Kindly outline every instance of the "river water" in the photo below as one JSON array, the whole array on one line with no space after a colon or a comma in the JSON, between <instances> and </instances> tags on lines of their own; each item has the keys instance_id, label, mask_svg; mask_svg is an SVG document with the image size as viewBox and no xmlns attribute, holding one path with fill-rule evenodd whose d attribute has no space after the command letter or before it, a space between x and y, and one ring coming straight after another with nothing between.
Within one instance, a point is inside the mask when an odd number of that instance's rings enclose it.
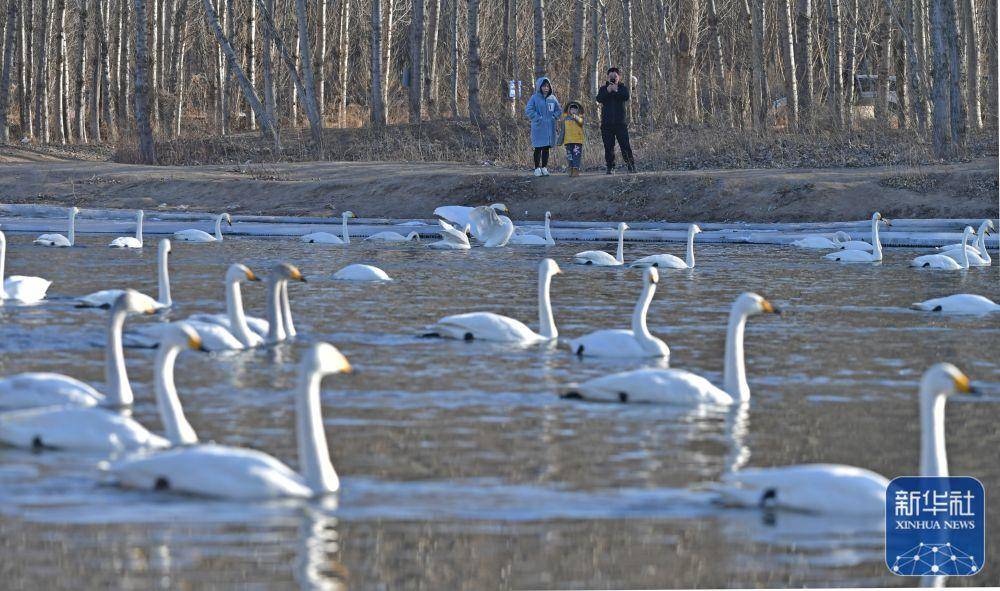
<instances>
[{"instance_id":1,"label":"river water","mask_svg":"<svg viewBox=\"0 0 1000 591\"><path fill-rule=\"evenodd\" d=\"M99 468L105 457L59 452L34 453L0 447L0 569L7 589L119 587L125 589L236 587L247 589L438 589L616 587L892 586L917 582L889 575L882 561L882 520L848 520L717 508L706 486L734 467L829 462L857 465L892 477L918 472L917 384L924 369L939 360L958 364L984 393L982 398L954 397L946 410L951 473L979 477L988 491L999 490L1000 317L941 317L907 309L911 302L965 291L1000 300L997 267L958 273L912 270L906 264L918 249L890 249L882 266L845 266L822 260L820 252L756 245L703 245L694 271L662 270L649 327L672 347L671 365L699 371L719 383L728 306L741 291L757 291L783 308L783 316L751 318L747 331L748 373L754 397L743 411L588 403L559 399L558 390L575 381L645 365L641 362L579 360L560 347L516 348L418 338L424 326L449 313L495 310L536 325L537 261L551 255L564 269L552 285L554 314L564 338L602 328L625 327L642 283L639 270L572 266L572 253L613 244L562 243L554 247L440 252L414 245L311 246L291 239L235 239L218 244L174 244L171 260L175 320L200 311L222 311L222 277L229 262L243 262L260 273L278 259L298 264L310 281L290 287L299 338L274 348L224 355L184 353L178 362L177 385L189 419L203 440L257 447L296 467L293 394L297 363L306 343L332 341L352 361L356 373L326 379L322 407L332 458L343 483L340 495L315 502L237 503L119 490ZM31 235L9 234L7 273L41 275L53 281L47 304L30 307L0 307L0 376L23 371L56 371L101 384L105 312L75 309L65 298L109 287L131 286L156 297L155 246L136 253L103 248L111 237L86 235L78 240L85 248L47 249L30 246ZM137 399L133 416L154 430L160 429L150 385L152 351L128 350L126 357ZM335 270L354 262L377 264L396 280L386 285L332 282ZM682 245L626 244L626 260L663 251L681 254ZM999 584L1000 570L990 558L980 576L948 584ZM1000 512L990 510L988 554L1000 553ZM244 287L247 309L263 316L264 288Z\"/></svg>"}]
</instances>

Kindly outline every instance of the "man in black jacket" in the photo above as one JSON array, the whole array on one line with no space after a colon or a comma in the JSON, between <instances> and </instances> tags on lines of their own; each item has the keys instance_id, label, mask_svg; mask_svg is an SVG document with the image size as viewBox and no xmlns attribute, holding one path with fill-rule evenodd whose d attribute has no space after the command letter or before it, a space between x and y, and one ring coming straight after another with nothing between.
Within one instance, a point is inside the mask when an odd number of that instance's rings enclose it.
<instances>
[{"instance_id":1,"label":"man in black jacket","mask_svg":"<svg viewBox=\"0 0 1000 591\"><path fill-rule=\"evenodd\" d=\"M604 146L607 169L607 174L613 174L615 163L615 144L616 138L620 147L623 159L629 172L635 172L635 163L630 145L626 117L626 102L630 99L629 91L626 85L620 82L620 72L617 67L612 67L607 70L608 81L600 87L595 101L602 104L601 115L601 129Z\"/></svg>"}]
</instances>

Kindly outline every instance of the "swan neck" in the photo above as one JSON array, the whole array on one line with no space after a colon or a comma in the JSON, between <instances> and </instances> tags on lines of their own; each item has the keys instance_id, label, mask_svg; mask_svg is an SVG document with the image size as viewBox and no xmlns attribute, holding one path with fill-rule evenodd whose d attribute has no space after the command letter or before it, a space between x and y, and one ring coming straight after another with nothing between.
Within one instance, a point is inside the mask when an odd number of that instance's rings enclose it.
<instances>
[{"instance_id":1,"label":"swan neck","mask_svg":"<svg viewBox=\"0 0 1000 591\"><path fill-rule=\"evenodd\" d=\"M321 374L304 367L300 376L299 390L296 403L297 439L300 468L302 477L315 494L322 494L336 491L339 487L339 480L330 459L320 408L320 385L322 378Z\"/></svg>"},{"instance_id":2,"label":"swan neck","mask_svg":"<svg viewBox=\"0 0 1000 591\"><path fill-rule=\"evenodd\" d=\"M647 315L649 307L654 296L656 287L654 283L650 281L645 281L642 291L634 309L631 324L632 331L635 336L644 349L646 344L652 341L653 337L649 331L647 325Z\"/></svg>"},{"instance_id":3,"label":"swan neck","mask_svg":"<svg viewBox=\"0 0 1000 591\"><path fill-rule=\"evenodd\" d=\"M282 315L280 308L280 300L281 280L272 280L268 287L267 297L268 333L267 339L269 343L276 343L286 340L286 335L284 329Z\"/></svg>"},{"instance_id":4,"label":"swan neck","mask_svg":"<svg viewBox=\"0 0 1000 591\"><path fill-rule=\"evenodd\" d=\"M619 233L617 249L616 254L616 259L619 264L624 264L623 251L623 246L624 228L620 228Z\"/></svg>"},{"instance_id":5,"label":"swan neck","mask_svg":"<svg viewBox=\"0 0 1000 591\"><path fill-rule=\"evenodd\" d=\"M539 334L544 338L550 340L558 337L558 331L555 324L551 306L550 290L552 274L542 271L539 276L538 289Z\"/></svg>"},{"instance_id":6,"label":"swan neck","mask_svg":"<svg viewBox=\"0 0 1000 591\"><path fill-rule=\"evenodd\" d=\"M693 229L689 229L688 234L687 248L686 255L686 263L689 268L694 268L695 264L694 243L695 233Z\"/></svg>"},{"instance_id":7,"label":"swan neck","mask_svg":"<svg viewBox=\"0 0 1000 591\"><path fill-rule=\"evenodd\" d=\"M345 244L350 244L350 239L348 229L348 219L345 215L342 218L342 239Z\"/></svg>"},{"instance_id":8,"label":"swan neck","mask_svg":"<svg viewBox=\"0 0 1000 591\"><path fill-rule=\"evenodd\" d=\"M143 242L143 215L140 213L137 217L137 223L135 237L141 246Z\"/></svg>"},{"instance_id":9,"label":"swan neck","mask_svg":"<svg viewBox=\"0 0 1000 591\"><path fill-rule=\"evenodd\" d=\"M221 215L216 217L215 226L215 236L216 240L220 241L223 239L221 229L223 218Z\"/></svg>"},{"instance_id":10,"label":"swan neck","mask_svg":"<svg viewBox=\"0 0 1000 591\"><path fill-rule=\"evenodd\" d=\"M963 263L963 268L967 270L970 266L967 243L968 243L969 232L965 232L963 235L962 247Z\"/></svg>"},{"instance_id":11,"label":"swan neck","mask_svg":"<svg viewBox=\"0 0 1000 591\"><path fill-rule=\"evenodd\" d=\"M68 240L71 246L75 246L75 224L76 212L71 211L69 216L68 235Z\"/></svg>"},{"instance_id":12,"label":"swan neck","mask_svg":"<svg viewBox=\"0 0 1000 591\"><path fill-rule=\"evenodd\" d=\"M5 237L0 237L0 300L3 300L7 298L7 294L4 286L5 270L6 241Z\"/></svg>"},{"instance_id":13,"label":"swan neck","mask_svg":"<svg viewBox=\"0 0 1000 591\"><path fill-rule=\"evenodd\" d=\"M283 280L281 290L281 308L283 324L287 336L292 337L297 334L292 318L288 292L288 282Z\"/></svg>"},{"instance_id":14,"label":"swan neck","mask_svg":"<svg viewBox=\"0 0 1000 591\"><path fill-rule=\"evenodd\" d=\"M227 312L232 330L239 341L246 347L250 347L255 346L247 323L242 301L242 296L240 284L238 280L232 280L226 282L226 294Z\"/></svg>"},{"instance_id":15,"label":"swan neck","mask_svg":"<svg viewBox=\"0 0 1000 591\"><path fill-rule=\"evenodd\" d=\"M981 225L979 229L976 244L977 249L980 253L986 260L990 260L989 257L985 242L986 231L988 222L984 221Z\"/></svg>"},{"instance_id":16,"label":"swan neck","mask_svg":"<svg viewBox=\"0 0 1000 591\"><path fill-rule=\"evenodd\" d=\"M879 221L876 219L872 219L872 239L873 253L875 257L875 260L882 260L883 257L882 248L879 235Z\"/></svg>"},{"instance_id":17,"label":"swan neck","mask_svg":"<svg viewBox=\"0 0 1000 591\"><path fill-rule=\"evenodd\" d=\"M744 349L744 337L746 320L747 316L734 306L728 321L725 351L724 376L724 390L736 399L744 402L750 400L750 391L746 376Z\"/></svg>"},{"instance_id":18,"label":"swan neck","mask_svg":"<svg viewBox=\"0 0 1000 591\"><path fill-rule=\"evenodd\" d=\"M545 239L548 244L554 244L554 240L551 233L550 224L550 220L547 216L545 220L544 231L544 235Z\"/></svg>"},{"instance_id":19,"label":"swan neck","mask_svg":"<svg viewBox=\"0 0 1000 591\"><path fill-rule=\"evenodd\" d=\"M168 262L169 264L169 258L167 249L161 248L158 254L158 291L159 303L166 307L172 306L172 300L170 288L169 273Z\"/></svg>"},{"instance_id":20,"label":"swan neck","mask_svg":"<svg viewBox=\"0 0 1000 591\"><path fill-rule=\"evenodd\" d=\"M925 477L948 476L948 469L945 440L945 430L944 426L946 397L922 386L920 396L921 442L920 475Z\"/></svg>"},{"instance_id":21,"label":"swan neck","mask_svg":"<svg viewBox=\"0 0 1000 591\"><path fill-rule=\"evenodd\" d=\"M154 368L154 387L158 410L166 437L172 445L190 445L198 442L197 434L186 418L174 384L174 369L176 359L180 352L180 346L160 347L158 352Z\"/></svg>"},{"instance_id":22,"label":"swan neck","mask_svg":"<svg viewBox=\"0 0 1000 591\"><path fill-rule=\"evenodd\" d=\"M105 363L106 403L113 406L122 406L132 404L134 398L126 370L122 340L122 333L127 314L124 310L116 310L111 313L108 326Z\"/></svg>"}]
</instances>

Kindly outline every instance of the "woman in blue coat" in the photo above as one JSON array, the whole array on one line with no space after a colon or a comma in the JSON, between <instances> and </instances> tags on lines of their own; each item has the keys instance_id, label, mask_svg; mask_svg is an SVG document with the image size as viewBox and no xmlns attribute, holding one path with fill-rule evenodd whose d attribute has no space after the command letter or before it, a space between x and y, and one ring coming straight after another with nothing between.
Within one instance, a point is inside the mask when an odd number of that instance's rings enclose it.
<instances>
[{"instance_id":1,"label":"woman in blue coat","mask_svg":"<svg viewBox=\"0 0 1000 591\"><path fill-rule=\"evenodd\" d=\"M536 92L532 95L525 108L525 115L531 120L531 139L534 150L533 159L535 176L548 176L549 172L547 168L550 147L554 145L556 132L555 125L562 112L561 108L557 99L553 94L550 80L546 77L539 77L535 84Z\"/></svg>"}]
</instances>

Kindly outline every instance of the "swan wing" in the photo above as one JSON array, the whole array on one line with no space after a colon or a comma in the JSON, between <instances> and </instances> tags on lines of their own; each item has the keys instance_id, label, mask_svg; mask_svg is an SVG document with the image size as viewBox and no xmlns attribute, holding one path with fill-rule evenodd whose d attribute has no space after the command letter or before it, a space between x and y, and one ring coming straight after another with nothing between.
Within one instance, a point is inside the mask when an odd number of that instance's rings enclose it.
<instances>
[{"instance_id":1,"label":"swan wing","mask_svg":"<svg viewBox=\"0 0 1000 591\"><path fill-rule=\"evenodd\" d=\"M933 255L924 255L916 257L911 261L910 266L915 267L927 267L936 269L951 270L958 270L964 268L953 259L943 254L935 254Z\"/></svg>"},{"instance_id":2,"label":"swan wing","mask_svg":"<svg viewBox=\"0 0 1000 591\"><path fill-rule=\"evenodd\" d=\"M227 329L217 324L197 322L187 322L191 327L195 329L202 340L202 345L206 350L212 351L242 350L245 346Z\"/></svg>"},{"instance_id":3,"label":"swan wing","mask_svg":"<svg viewBox=\"0 0 1000 591\"><path fill-rule=\"evenodd\" d=\"M808 236L801 239L793 241L791 244L800 248L821 249L830 249L841 248L840 244L831 240L824 236Z\"/></svg>"},{"instance_id":4,"label":"swan wing","mask_svg":"<svg viewBox=\"0 0 1000 591\"><path fill-rule=\"evenodd\" d=\"M504 342L520 342L538 340L539 336L521 322L515 319L489 312L474 312L447 316L430 326L428 330L446 338L471 340L473 339Z\"/></svg>"},{"instance_id":5,"label":"swan wing","mask_svg":"<svg viewBox=\"0 0 1000 591\"><path fill-rule=\"evenodd\" d=\"M314 232L316 233L311 233L301 236L301 241L307 243L336 244L346 244L340 237L328 232Z\"/></svg>"},{"instance_id":6,"label":"swan wing","mask_svg":"<svg viewBox=\"0 0 1000 591\"><path fill-rule=\"evenodd\" d=\"M966 246L965 249L968 255L969 262L970 266L991 266L991 260L985 259L977 249L970 246ZM944 251L941 254L952 259L961 264L963 260L963 252L962 248L957 248Z\"/></svg>"},{"instance_id":7,"label":"swan wing","mask_svg":"<svg viewBox=\"0 0 1000 591\"><path fill-rule=\"evenodd\" d=\"M851 240L840 243L840 247L845 250L858 250L871 252L874 250L872 244L864 241L856 240Z\"/></svg>"},{"instance_id":8,"label":"swan wing","mask_svg":"<svg viewBox=\"0 0 1000 591\"><path fill-rule=\"evenodd\" d=\"M455 224L459 227L463 227L467 224L471 224L470 215L473 208L466 206L440 206L433 211L434 215Z\"/></svg>"},{"instance_id":9,"label":"swan wing","mask_svg":"<svg viewBox=\"0 0 1000 591\"><path fill-rule=\"evenodd\" d=\"M112 452L148 448L164 448L170 446L166 439L153 434L135 420L105 409L69 407L43 407L0 413L0 441L16 447L32 448L41 446L62 449Z\"/></svg>"},{"instance_id":10,"label":"swan wing","mask_svg":"<svg viewBox=\"0 0 1000 591\"><path fill-rule=\"evenodd\" d=\"M466 247L470 246L468 237L464 232L457 229L444 220L439 219L438 223L441 229L440 234L444 241L453 243L460 246L458 247Z\"/></svg>"},{"instance_id":11,"label":"swan wing","mask_svg":"<svg viewBox=\"0 0 1000 591\"><path fill-rule=\"evenodd\" d=\"M142 248L142 244L134 237L120 237L113 240L109 245L109 247L120 248Z\"/></svg>"},{"instance_id":12,"label":"swan wing","mask_svg":"<svg viewBox=\"0 0 1000 591\"><path fill-rule=\"evenodd\" d=\"M514 226L511 220L505 216L500 216L494 208L487 206L481 206L473 209L469 216L473 235L487 247L500 247L505 246L514 232Z\"/></svg>"},{"instance_id":13,"label":"swan wing","mask_svg":"<svg viewBox=\"0 0 1000 591\"><path fill-rule=\"evenodd\" d=\"M643 257L633 262L628 266L641 268L650 267L681 269L685 269L689 268L685 261L672 254L659 254Z\"/></svg>"},{"instance_id":14,"label":"swan wing","mask_svg":"<svg viewBox=\"0 0 1000 591\"><path fill-rule=\"evenodd\" d=\"M176 240L192 242L212 242L216 241L214 236L204 231L197 229L188 229L174 232L173 236Z\"/></svg>"},{"instance_id":15,"label":"swan wing","mask_svg":"<svg viewBox=\"0 0 1000 591\"><path fill-rule=\"evenodd\" d=\"M197 313L188 317L187 321L194 322L199 322L217 325L232 333L232 326L228 314L222 313ZM248 328L259 336L263 337L267 335L269 324L267 320L257 317L249 316L245 316L245 318Z\"/></svg>"},{"instance_id":16,"label":"swan wing","mask_svg":"<svg viewBox=\"0 0 1000 591\"><path fill-rule=\"evenodd\" d=\"M827 464L808 464L769 468L755 468L743 470L724 476L719 490L721 503L747 507L767 506L790 510L814 513L857 514L883 514L885 505L885 496L888 480L880 475L868 470L851 466Z\"/></svg>"},{"instance_id":17,"label":"swan wing","mask_svg":"<svg viewBox=\"0 0 1000 591\"><path fill-rule=\"evenodd\" d=\"M623 329L605 329L588 334L579 338L570 340L571 349L574 354L586 356L613 357L644 357L651 356L640 345L631 330Z\"/></svg>"},{"instance_id":18,"label":"swan wing","mask_svg":"<svg viewBox=\"0 0 1000 591\"><path fill-rule=\"evenodd\" d=\"M591 250L578 253L574 256L574 262L578 264L602 266L616 266L620 265L616 258L606 252L597 250Z\"/></svg>"},{"instance_id":19,"label":"swan wing","mask_svg":"<svg viewBox=\"0 0 1000 591\"><path fill-rule=\"evenodd\" d=\"M824 255L824 258L830 260L839 262L852 263L875 262L874 254L861 250L842 250Z\"/></svg>"},{"instance_id":20,"label":"swan wing","mask_svg":"<svg viewBox=\"0 0 1000 591\"><path fill-rule=\"evenodd\" d=\"M280 461L265 453L251 449L206 444L169 450L153 454L131 457L111 465L111 470L122 486L148 490L161 489L182 493L243 500L282 497L312 497L313 493L300 476Z\"/></svg>"},{"instance_id":21,"label":"swan wing","mask_svg":"<svg viewBox=\"0 0 1000 591\"><path fill-rule=\"evenodd\" d=\"M119 296L123 294L125 290L119 289L109 289L96 292L76 298L75 302L77 307L94 308L107 308L111 306ZM158 309L165 307L160 302L147 295L137 292L136 296L141 300L143 305L153 308Z\"/></svg>"},{"instance_id":22,"label":"swan wing","mask_svg":"<svg viewBox=\"0 0 1000 591\"><path fill-rule=\"evenodd\" d=\"M507 244L529 246L545 246L549 245L546 239L540 236L532 234L518 234L511 237Z\"/></svg>"},{"instance_id":23,"label":"swan wing","mask_svg":"<svg viewBox=\"0 0 1000 591\"><path fill-rule=\"evenodd\" d=\"M43 372L33 372L18 374L0 379L0 409L9 410L45 406L68 405L85 407L98 405L105 397L89 385L77 379L60 374Z\"/></svg>"},{"instance_id":24,"label":"swan wing","mask_svg":"<svg viewBox=\"0 0 1000 591\"><path fill-rule=\"evenodd\" d=\"M369 241L401 242L407 241L406 237L398 233L389 231L384 231L369 236L363 239Z\"/></svg>"},{"instance_id":25,"label":"swan wing","mask_svg":"<svg viewBox=\"0 0 1000 591\"><path fill-rule=\"evenodd\" d=\"M471 248L471 245L454 242L447 240L441 240L427 244L429 248L441 250L467 250Z\"/></svg>"},{"instance_id":26,"label":"swan wing","mask_svg":"<svg viewBox=\"0 0 1000 591\"><path fill-rule=\"evenodd\" d=\"M4 288L8 298L23 303L35 303L44 299L49 288L52 282L40 277L13 275L8 277L4 281Z\"/></svg>"},{"instance_id":27,"label":"swan wing","mask_svg":"<svg viewBox=\"0 0 1000 591\"><path fill-rule=\"evenodd\" d=\"M35 239L33 243L36 245L54 247L71 247L69 240L64 235L58 234L42 234Z\"/></svg>"},{"instance_id":28,"label":"swan wing","mask_svg":"<svg viewBox=\"0 0 1000 591\"><path fill-rule=\"evenodd\" d=\"M912 304L915 309L934 312L978 314L987 313L1000 310L1000 306L988 298L975 294L957 294L946 297L932 299Z\"/></svg>"},{"instance_id":29,"label":"swan wing","mask_svg":"<svg viewBox=\"0 0 1000 591\"><path fill-rule=\"evenodd\" d=\"M733 400L732 396L710 383L707 379L688 371L676 369L640 369L617 373L592 379L572 388L584 398L605 401L639 402L673 404L697 404L701 403L724 404L731 404Z\"/></svg>"},{"instance_id":30,"label":"swan wing","mask_svg":"<svg viewBox=\"0 0 1000 591\"><path fill-rule=\"evenodd\" d=\"M358 264L353 264L345 267L336 272L333 277L334 279L356 281L392 281L386 272L379 268L370 265Z\"/></svg>"}]
</instances>

